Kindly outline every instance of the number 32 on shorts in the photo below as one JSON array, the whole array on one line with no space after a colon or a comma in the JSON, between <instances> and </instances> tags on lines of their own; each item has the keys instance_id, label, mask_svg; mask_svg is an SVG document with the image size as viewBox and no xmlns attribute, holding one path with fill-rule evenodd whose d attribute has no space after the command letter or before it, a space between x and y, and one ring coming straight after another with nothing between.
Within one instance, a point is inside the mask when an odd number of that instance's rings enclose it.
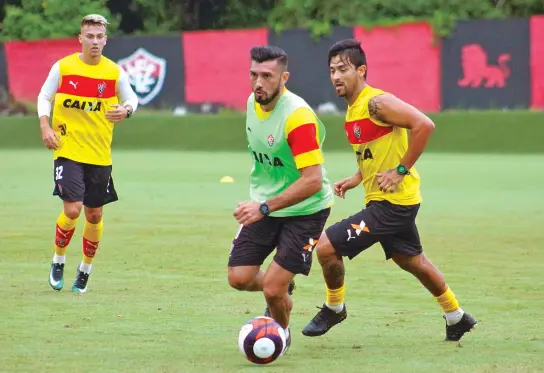
<instances>
[{"instance_id":1,"label":"number 32 on shorts","mask_svg":"<svg viewBox=\"0 0 544 373\"><path fill-rule=\"evenodd\" d=\"M57 166L55 169L55 180L60 180L62 179L63 167L64 166Z\"/></svg>"}]
</instances>

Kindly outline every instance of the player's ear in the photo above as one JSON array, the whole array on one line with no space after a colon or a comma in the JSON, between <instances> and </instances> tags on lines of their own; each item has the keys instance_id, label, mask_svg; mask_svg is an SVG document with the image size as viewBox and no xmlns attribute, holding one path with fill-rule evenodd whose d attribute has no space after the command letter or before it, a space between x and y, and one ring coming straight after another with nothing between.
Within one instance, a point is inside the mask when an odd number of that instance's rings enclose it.
<instances>
[{"instance_id":1,"label":"player's ear","mask_svg":"<svg viewBox=\"0 0 544 373\"><path fill-rule=\"evenodd\" d=\"M364 78L364 77L366 73L367 66L365 65L360 66L357 70L358 74L360 78Z\"/></svg>"},{"instance_id":2,"label":"player's ear","mask_svg":"<svg viewBox=\"0 0 544 373\"><path fill-rule=\"evenodd\" d=\"M290 74L288 71L284 71L282 74L282 80L284 84L288 81Z\"/></svg>"}]
</instances>

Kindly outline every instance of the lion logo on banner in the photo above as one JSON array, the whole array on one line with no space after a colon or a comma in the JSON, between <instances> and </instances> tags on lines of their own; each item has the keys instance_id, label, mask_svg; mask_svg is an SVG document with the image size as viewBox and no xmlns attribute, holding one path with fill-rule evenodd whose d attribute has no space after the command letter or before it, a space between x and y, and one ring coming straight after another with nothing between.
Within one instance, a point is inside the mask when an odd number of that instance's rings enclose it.
<instances>
[{"instance_id":1,"label":"lion logo on banner","mask_svg":"<svg viewBox=\"0 0 544 373\"><path fill-rule=\"evenodd\" d=\"M488 88L495 87L501 88L505 86L507 78L510 76L510 71L506 63L510 60L511 56L505 53L501 54L498 58L497 65L489 65L487 52L478 44L470 44L462 47L461 52L461 64L464 76L458 81L458 85L462 87L470 87L475 88L480 87L485 79L484 87Z\"/></svg>"}]
</instances>

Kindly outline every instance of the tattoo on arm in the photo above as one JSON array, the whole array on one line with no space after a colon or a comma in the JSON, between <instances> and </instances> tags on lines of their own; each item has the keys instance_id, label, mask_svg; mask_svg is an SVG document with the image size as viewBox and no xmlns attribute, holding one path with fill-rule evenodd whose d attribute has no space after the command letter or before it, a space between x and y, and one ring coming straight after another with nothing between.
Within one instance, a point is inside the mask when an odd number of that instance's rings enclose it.
<instances>
[{"instance_id":1,"label":"tattoo on arm","mask_svg":"<svg viewBox=\"0 0 544 373\"><path fill-rule=\"evenodd\" d=\"M380 121L385 122L382 112L384 108L384 105L380 97L381 96L374 96L368 103L368 107L369 113L371 117Z\"/></svg>"},{"instance_id":2,"label":"tattoo on arm","mask_svg":"<svg viewBox=\"0 0 544 373\"><path fill-rule=\"evenodd\" d=\"M325 278L327 285L330 289L337 289L341 287L344 283L344 279L345 271L343 263L332 263L334 264L329 264L326 268Z\"/></svg>"}]
</instances>

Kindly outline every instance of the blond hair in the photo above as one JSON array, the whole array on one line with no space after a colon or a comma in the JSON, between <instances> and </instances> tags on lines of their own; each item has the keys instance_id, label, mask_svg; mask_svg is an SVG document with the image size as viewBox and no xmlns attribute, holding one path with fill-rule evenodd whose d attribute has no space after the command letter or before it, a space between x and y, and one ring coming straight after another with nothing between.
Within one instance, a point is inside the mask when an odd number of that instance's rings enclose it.
<instances>
[{"instance_id":1,"label":"blond hair","mask_svg":"<svg viewBox=\"0 0 544 373\"><path fill-rule=\"evenodd\" d=\"M83 17L81 23L81 27L88 25L91 26L102 26L106 28L109 23L108 22L104 16L97 14L90 14Z\"/></svg>"}]
</instances>

